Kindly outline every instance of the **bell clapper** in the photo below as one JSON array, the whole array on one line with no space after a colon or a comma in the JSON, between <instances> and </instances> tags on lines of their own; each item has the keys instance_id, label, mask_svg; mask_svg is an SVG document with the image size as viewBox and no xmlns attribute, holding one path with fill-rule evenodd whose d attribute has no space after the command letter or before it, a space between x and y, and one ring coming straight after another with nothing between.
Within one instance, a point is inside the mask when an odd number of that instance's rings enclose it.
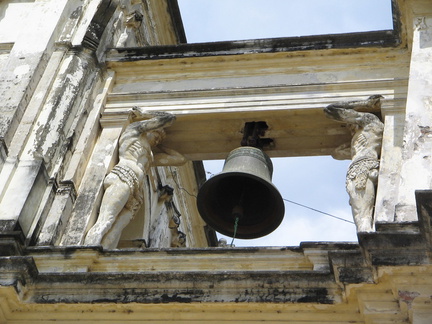
<instances>
[{"instance_id":1,"label":"bell clapper","mask_svg":"<svg viewBox=\"0 0 432 324\"><path fill-rule=\"evenodd\" d=\"M233 247L233 243L236 236L239 221L244 215L244 210L243 205L246 189L243 183L243 189L242 189L240 197L238 201L234 206L231 214L234 219L234 224L233 237L230 246Z\"/></svg>"},{"instance_id":2,"label":"bell clapper","mask_svg":"<svg viewBox=\"0 0 432 324\"><path fill-rule=\"evenodd\" d=\"M236 235L238 226L239 218L240 217L236 216L234 224L234 228L232 240L230 246L231 247L233 247L233 245Z\"/></svg>"}]
</instances>

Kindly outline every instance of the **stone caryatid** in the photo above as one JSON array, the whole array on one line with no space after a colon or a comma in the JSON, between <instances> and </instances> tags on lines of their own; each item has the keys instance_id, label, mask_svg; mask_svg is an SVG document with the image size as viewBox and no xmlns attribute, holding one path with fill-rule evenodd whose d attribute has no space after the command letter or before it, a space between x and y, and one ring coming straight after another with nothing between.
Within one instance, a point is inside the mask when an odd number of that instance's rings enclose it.
<instances>
[{"instance_id":1,"label":"stone caryatid","mask_svg":"<svg viewBox=\"0 0 432 324\"><path fill-rule=\"evenodd\" d=\"M375 110L380 107L382 95L373 95L366 100L358 101L349 101L329 105L324 110L327 117L336 121L348 124L351 130L352 136L351 142L344 144L337 148L332 155L336 159L350 159L352 160L347 173L346 184L346 188L349 195L354 220L357 228L357 232L371 232L373 229L373 212L375 201L375 194L378 177L379 161L383 135L384 125L376 115L363 111L371 110Z\"/></svg>"},{"instance_id":2,"label":"stone caryatid","mask_svg":"<svg viewBox=\"0 0 432 324\"><path fill-rule=\"evenodd\" d=\"M165 137L164 128L169 127L176 119L173 114L162 112L147 111L138 107L133 107L130 113L131 122L125 129L119 139L119 161L104 180L104 193L98 218L96 222L86 235L84 245L101 245L105 248L116 248L122 231L144 202L143 185L146 174L151 166L179 166L186 162L184 156L174 150L160 145ZM153 154L152 148L158 147L161 152Z\"/></svg>"}]
</instances>

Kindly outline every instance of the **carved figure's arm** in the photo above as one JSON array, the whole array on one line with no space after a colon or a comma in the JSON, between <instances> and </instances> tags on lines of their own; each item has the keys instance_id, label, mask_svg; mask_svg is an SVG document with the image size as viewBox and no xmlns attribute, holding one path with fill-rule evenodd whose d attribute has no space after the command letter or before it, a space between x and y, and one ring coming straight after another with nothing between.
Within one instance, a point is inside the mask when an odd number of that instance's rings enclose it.
<instances>
[{"instance_id":1,"label":"carved figure's arm","mask_svg":"<svg viewBox=\"0 0 432 324\"><path fill-rule=\"evenodd\" d=\"M363 116L367 113L361 113L351 109L343 108L339 107L335 105L328 105L324 110L325 115L329 118L339 122L356 125L363 126L364 123L362 122Z\"/></svg>"},{"instance_id":2,"label":"carved figure's arm","mask_svg":"<svg viewBox=\"0 0 432 324\"><path fill-rule=\"evenodd\" d=\"M326 116L337 121L352 124L356 124L362 127L372 122L377 122L378 118L372 114L365 112L360 112L357 110L368 110L379 107L381 104L380 100L384 97L380 95L372 95L367 100L353 101L341 102L329 105L324 109Z\"/></svg>"},{"instance_id":3,"label":"carved figure's arm","mask_svg":"<svg viewBox=\"0 0 432 324\"><path fill-rule=\"evenodd\" d=\"M369 110L369 111L373 109L379 108L381 104L381 98L385 98L381 95L373 95L368 98L369 99L364 100L352 101L339 102L334 104L329 105L328 107L340 108L358 110Z\"/></svg>"},{"instance_id":4,"label":"carved figure's arm","mask_svg":"<svg viewBox=\"0 0 432 324\"><path fill-rule=\"evenodd\" d=\"M133 107L130 112L130 116L133 122L128 126L141 134L155 129L168 127L172 125L176 118L173 114L165 112L155 111L148 111L142 108L138 107ZM144 119L146 120L139 120Z\"/></svg>"},{"instance_id":5,"label":"carved figure's arm","mask_svg":"<svg viewBox=\"0 0 432 324\"><path fill-rule=\"evenodd\" d=\"M154 155L153 164L157 166L180 166L186 163L187 159L180 153L173 149L168 148L162 145L158 145L158 148L163 152L159 153L155 153Z\"/></svg>"},{"instance_id":6,"label":"carved figure's arm","mask_svg":"<svg viewBox=\"0 0 432 324\"><path fill-rule=\"evenodd\" d=\"M365 127L365 126L370 124L381 123L378 117L371 113L363 112L358 112L353 109L343 108L336 105L328 105L324 110L324 112L328 118L332 119L336 121L344 123L357 125L361 127Z\"/></svg>"}]
</instances>

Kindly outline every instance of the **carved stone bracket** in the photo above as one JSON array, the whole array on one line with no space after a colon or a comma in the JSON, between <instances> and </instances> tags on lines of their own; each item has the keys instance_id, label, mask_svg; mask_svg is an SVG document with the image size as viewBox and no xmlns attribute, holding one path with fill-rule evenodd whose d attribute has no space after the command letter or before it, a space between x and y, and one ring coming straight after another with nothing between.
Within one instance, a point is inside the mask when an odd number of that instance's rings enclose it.
<instances>
[{"instance_id":1,"label":"carved stone bracket","mask_svg":"<svg viewBox=\"0 0 432 324\"><path fill-rule=\"evenodd\" d=\"M173 197L174 189L167 185L163 186L160 186L158 191L159 193L159 199L164 199L165 208L167 212L166 213L169 219L168 222L168 226L171 236L171 240L170 247L185 247L186 241L186 236L183 232L179 231L179 227L181 222L181 214L177 208L174 202Z\"/></svg>"}]
</instances>

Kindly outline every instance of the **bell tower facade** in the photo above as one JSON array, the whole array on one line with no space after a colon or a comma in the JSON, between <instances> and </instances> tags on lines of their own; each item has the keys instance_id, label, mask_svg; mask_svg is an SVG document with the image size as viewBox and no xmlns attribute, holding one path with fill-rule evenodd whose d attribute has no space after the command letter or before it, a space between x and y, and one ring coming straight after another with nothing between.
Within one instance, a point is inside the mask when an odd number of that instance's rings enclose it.
<instances>
[{"instance_id":1,"label":"bell tower facade","mask_svg":"<svg viewBox=\"0 0 432 324\"><path fill-rule=\"evenodd\" d=\"M187 44L176 0L7 0L0 2L0 321L5 323L64 322L185 322L200 321L320 323L384 323L429 323L432 316L430 301L432 296L431 259L431 108L432 4L421 0L393 0L394 29L374 32L197 44ZM297 247L239 248L218 246L214 224L199 215L211 202L206 199L200 211L196 202L206 179L202 160L224 159L237 148L258 140L267 157L331 155L348 142L353 166L347 173L376 180L367 228L358 225L358 242L308 242ZM355 159L351 147L359 148L368 140L376 144L374 164ZM352 126L365 129L372 118L379 127L379 137L365 138L371 133L351 133ZM266 125L259 137L247 136L250 125ZM244 213L235 205L230 212L240 215ZM352 113L358 117L354 123L346 117Z\"/></svg>"}]
</instances>

